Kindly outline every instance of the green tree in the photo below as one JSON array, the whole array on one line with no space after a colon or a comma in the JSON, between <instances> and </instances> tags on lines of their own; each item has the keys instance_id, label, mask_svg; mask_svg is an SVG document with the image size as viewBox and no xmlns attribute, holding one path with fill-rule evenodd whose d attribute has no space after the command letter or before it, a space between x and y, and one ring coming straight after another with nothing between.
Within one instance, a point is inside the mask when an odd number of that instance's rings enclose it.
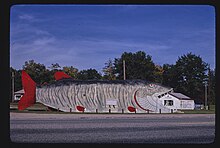
<instances>
[{"instance_id":1,"label":"green tree","mask_svg":"<svg viewBox=\"0 0 220 148\"><path fill-rule=\"evenodd\" d=\"M22 88L21 74L21 70L17 70L11 67L10 70L11 73L14 72L14 91L18 91L22 89L23 87Z\"/></svg>"},{"instance_id":2,"label":"green tree","mask_svg":"<svg viewBox=\"0 0 220 148\"><path fill-rule=\"evenodd\" d=\"M114 73L114 67L113 62L110 58L107 63L104 64L106 65L103 69L104 74L103 79L111 80L115 80L116 78L115 74Z\"/></svg>"},{"instance_id":3,"label":"green tree","mask_svg":"<svg viewBox=\"0 0 220 148\"><path fill-rule=\"evenodd\" d=\"M57 63L53 64L51 64L51 66L47 67L52 70L50 71L57 71L61 69L61 66Z\"/></svg>"},{"instance_id":4,"label":"green tree","mask_svg":"<svg viewBox=\"0 0 220 148\"><path fill-rule=\"evenodd\" d=\"M61 66L57 63L52 63L54 64L50 64L52 65L47 68L49 68L48 71L49 82L51 82L55 81L54 76L55 72L60 71L61 70Z\"/></svg>"},{"instance_id":5,"label":"green tree","mask_svg":"<svg viewBox=\"0 0 220 148\"><path fill-rule=\"evenodd\" d=\"M162 67L159 65L155 65L154 76L154 82L161 83L163 82L163 74L164 72L163 67Z\"/></svg>"},{"instance_id":6,"label":"green tree","mask_svg":"<svg viewBox=\"0 0 220 148\"><path fill-rule=\"evenodd\" d=\"M177 82L178 80L176 78L176 72L175 65L168 64L164 64L163 67L164 73L163 71L162 77L163 81L162 82L163 85L168 86L174 88L177 86Z\"/></svg>"},{"instance_id":7,"label":"green tree","mask_svg":"<svg viewBox=\"0 0 220 148\"><path fill-rule=\"evenodd\" d=\"M93 69L89 68L91 69L85 70L80 71L77 75L77 79L82 80L92 80L90 79L97 80L102 78L102 76L94 69Z\"/></svg>"},{"instance_id":8,"label":"green tree","mask_svg":"<svg viewBox=\"0 0 220 148\"><path fill-rule=\"evenodd\" d=\"M155 66L150 55L146 55L146 53L142 51L139 51L135 53L128 52L130 53L124 52L121 56L121 58L115 58L114 64L115 68L115 74L117 75L117 79L123 79L123 60L125 60L126 66L125 65L126 73L126 79L141 79L150 81L154 81L155 79L154 74Z\"/></svg>"},{"instance_id":9,"label":"green tree","mask_svg":"<svg viewBox=\"0 0 220 148\"><path fill-rule=\"evenodd\" d=\"M189 96L197 102L204 102L204 81L207 77L207 75L205 74L207 70L207 65L206 63L202 61L202 58L191 53L186 54L188 55L184 55L180 57L179 58L176 63L175 68L175 73L174 78L177 79L177 84L174 89L179 92L181 92Z\"/></svg>"},{"instance_id":10,"label":"green tree","mask_svg":"<svg viewBox=\"0 0 220 148\"><path fill-rule=\"evenodd\" d=\"M47 69L46 68L43 64L37 63L36 64L34 60L29 60L28 62L27 60L23 66L23 70L25 70L35 82L39 85L40 85L46 82L49 83L47 82L53 81L51 77L51 74L49 70Z\"/></svg>"},{"instance_id":11,"label":"green tree","mask_svg":"<svg viewBox=\"0 0 220 148\"><path fill-rule=\"evenodd\" d=\"M22 89L21 74L21 70L17 70L11 67L10 68L10 74L11 76L10 87L11 85L10 89L11 87L9 97L10 99L8 100L12 101L12 91L16 92L17 91L21 90ZM14 90L13 90L12 86L13 87L12 83L14 83ZM14 74L14 79L13 77Z\"/></svg>"},{"instance_id":12,"label":"green tree","mask_svg":"<svg viewBox=\"0 0 220 148\"><path fill-rule=\"evenodd\" d=\"M74 66L67 67L69 66L64 66L62 71L64 72L73 78L77 79L75 78L77 78L78 69L73 67Z\"/></svg>"},{"instance_id":13,"label":"green tree","mask_svg":"<svg viewBox=\"0 0 220 148\"><path fill-rule=\"evenodd\" d=\"M215 104L215 84L216 86L215 79L215 70L211 70L209 67L208 72L208 104Z\"/></svg>"}]
</instances>

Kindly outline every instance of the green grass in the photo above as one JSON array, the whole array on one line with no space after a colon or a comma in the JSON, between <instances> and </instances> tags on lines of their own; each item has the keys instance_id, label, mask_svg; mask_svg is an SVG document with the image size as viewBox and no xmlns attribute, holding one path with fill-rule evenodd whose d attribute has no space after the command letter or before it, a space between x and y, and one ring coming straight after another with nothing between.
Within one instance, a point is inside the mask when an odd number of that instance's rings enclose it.
<instances>
[{"instance_id":1,"label":"green grass","mask_svg":"<svg viewBox=\"0 0 220 148\"><path fill-rule=\"evenodd\" d=\"M11 110L10 112L23 113L32 113L47 114L107 114L105 115L110 114L123 114L121 113L114 113L116 112L110 113L107 112L103 113L87 112L81 113L83 112L70 112L54 111L38 110L33 110L35 109L29 110L26 109L22 111L15 110ZM211 110L185 110L181 112L185 112L183 113L172 113L175 114L215 114L215 111ZM146 114L148 113L137 113L135 114L137 115ZM156 115L157 114L159 115L159 113L150 113L149 115L152 114ZM125 114L134 114L136 113L122 113ZM161 113L164 114L173 114L171 113Z\"/></svg>"},{"instance_id":2,"label":"green grass","mask_svg":"<svg viewBox=\"0 0 220 148\"><path fill-rule=\"evenodd\" d=\"M25 111L46 111L47 109L47 107L42 104L38 103L34 104L33 106L31 106L24 110ZM11 111L18 111L18 103L10 103L10 107Z\"/></svg>"},{"instance_id":3,"label":"green grass","mask_svg":"<svg viewBox=\"0 0 220 148\"><path fill-rule=\"evenodd\" d=\"M83 112L69 112L53 111L47 111L47 107L39 103L34 104L33 106L29 107L26 109L22 111L18 111L17 108L17 104L19 103L10 103L10 107L11 106L14 108L10 110L10 112L27 113L38 113L43 114L41 113L46 114L123 114L121 113L117 113L115 112L109 113L107 112L103 113L87 112L81 113ZM181 112L184 112L180 114L216 114L215 113L215 106L210 106L210 109L208 110L181 110ZM134 113L123 113L124 114L136 114ZM146 114L148 113L135 113L137 114ZM179 113L173 113L175 114L179 114ZM149 113L152 114L156 114L154 113ZM169 114L171 113L167 113L165 114Z\"/></svg>"},{"instance_id":4,"label":"green grass","mask_svg":"<svg viewBox=\"0 0 220 148\"><path fill-rule=\"evenodd\" d=\"M209 105L209 109L211 110L215 110L215 105Z\"/></svg>"},{"instance_id":5,"label":"green grass","mask_svg":"<svg viewBox=\"0 0 220 148\"><path fill-rule=\"evenodd\" d=\"M215 110L181 110L185 113L183 114L215 114Z\"/></svg>"}]
</instances>

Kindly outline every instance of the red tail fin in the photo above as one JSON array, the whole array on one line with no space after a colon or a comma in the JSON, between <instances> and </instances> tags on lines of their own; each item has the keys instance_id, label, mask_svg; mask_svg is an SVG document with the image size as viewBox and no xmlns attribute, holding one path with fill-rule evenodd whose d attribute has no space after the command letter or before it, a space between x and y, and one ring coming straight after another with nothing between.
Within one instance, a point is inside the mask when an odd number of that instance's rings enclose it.
<instances>
[{"instance_id":1,"label":"red tail fin","mask_svg":"<svg viewBox=\"0 0 220 148\"><path fill-rule=\"evenodd\" d=\"M54 75L55 79L58 80L65 78L72 78L72 77L63 72L59 71L57 71Z\"/></svg>"},{"instance_id":2,"label":"red tail fin","mask_svg":"<svg viewBox=\"0 0 220 148\"><path fill-rule=\"evenodd\" d=\"M35 95L36 93L36 84L27 73L23 70L22 73L22 83L24 90L24 94L20 100L18 104L18 110L23 110L34 104L36 101Z\"/></svg>"}]
</instances>

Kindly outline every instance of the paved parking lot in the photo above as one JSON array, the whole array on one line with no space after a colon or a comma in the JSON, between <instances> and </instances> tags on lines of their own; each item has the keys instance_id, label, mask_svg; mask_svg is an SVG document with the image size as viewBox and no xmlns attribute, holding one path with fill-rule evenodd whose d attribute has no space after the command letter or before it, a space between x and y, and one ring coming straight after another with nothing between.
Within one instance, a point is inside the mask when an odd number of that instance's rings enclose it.
<instances>
[{"instance_id":1,"label":"paved parking lot","mask_svg":"<svg viewBox=\"0 0 220 148\"><path fill-rule=\"evenodd\" d=\"M215 114L45 114L23 113L10 113L10 137L12 142L21 143L170 143L180 144L185 143L189 144L194 143L202 144L214 142L215 134Z\"/></svg>"}]
</instances>

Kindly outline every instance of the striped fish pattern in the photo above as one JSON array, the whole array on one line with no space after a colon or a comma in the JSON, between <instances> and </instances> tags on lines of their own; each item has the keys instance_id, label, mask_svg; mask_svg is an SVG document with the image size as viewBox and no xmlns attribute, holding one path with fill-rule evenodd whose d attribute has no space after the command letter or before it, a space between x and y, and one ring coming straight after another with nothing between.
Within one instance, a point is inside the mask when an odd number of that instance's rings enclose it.
<instances>
[{"instance_id":1,"label":"striped fish pattern","mask_svg":"<svg viewBox=\"0 0 220 148\"><path fill-rule=\"evenodd\" d=\"M82 81L70 79L63 79L44 86L37 87L36 92L36 101L52 108L67 112L73 111L77 112L77 106L81 106L85 108L85 112L109 112L111 109L111 112L129 112L128 107L130 106L135 108L137 112L143 112L150 111L154 113L158 113L159 111L166 112L170 112L170 110L163 105L159 100L158 96L165 93L171 92L172 88L165 87L158 84L150 83L146 81L140 80L130 80L100 81L92 80Z\"/></svg>"}]
</instances>

